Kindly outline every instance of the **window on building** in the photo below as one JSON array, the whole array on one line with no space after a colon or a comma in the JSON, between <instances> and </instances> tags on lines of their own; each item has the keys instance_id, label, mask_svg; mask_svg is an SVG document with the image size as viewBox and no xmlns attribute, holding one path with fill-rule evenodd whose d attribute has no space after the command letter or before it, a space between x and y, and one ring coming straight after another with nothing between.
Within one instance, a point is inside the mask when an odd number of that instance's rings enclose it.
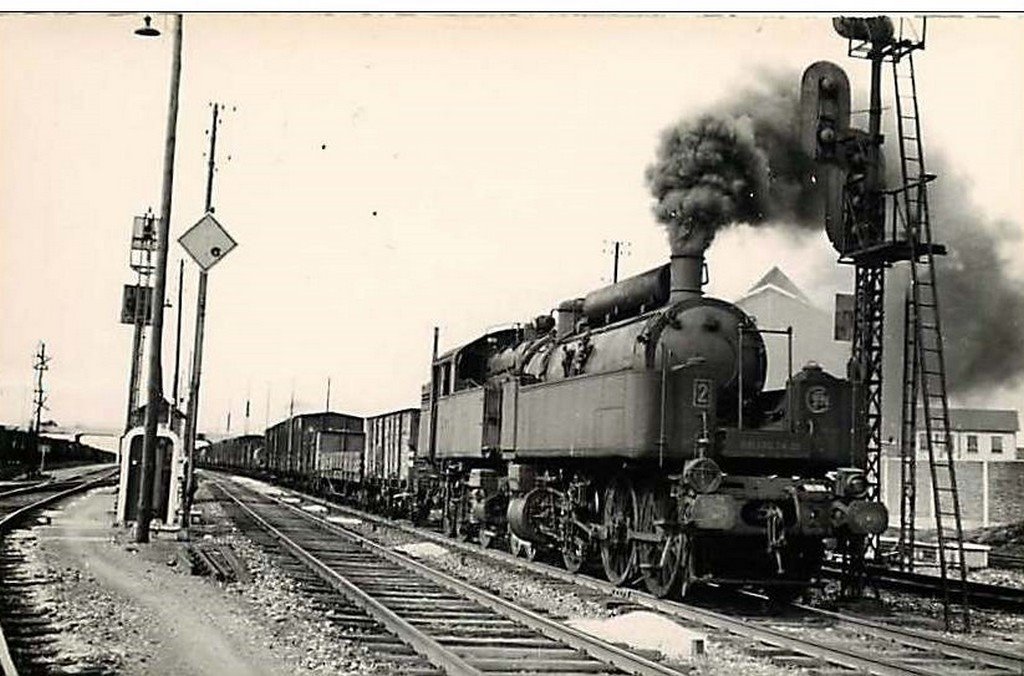
<instances>
[{"instance_id":1,"label":"window on building","mask_svg":"<svg viewBox=\"0 0 1024 676\"><path fill-rule=\"evenodd\" d=\"M1001 436L995 435L991 437L991 452L1001 454L1003 451L1003 440Z\"/></svg>"},{"instance_id":2,"label":"window on building","mask_svg":"<svg viewBox=\"0 0 1024 676\"><path fill-rule=\"evenodd\" d=\"M919 436L918 445L918 449L919 451L927 449L927 434L922 432Z\"/></svg>"},{"instance_id":3,"label":"window on building","mask_svg":"<svg viewBox=\"0 0 1024 676\"><path fill-rule=\"evenodd\" d=\"M978 453L978 439L977 435L967 435L966 439L967 441L967 453Z\"/></svg>"}]
</instances>

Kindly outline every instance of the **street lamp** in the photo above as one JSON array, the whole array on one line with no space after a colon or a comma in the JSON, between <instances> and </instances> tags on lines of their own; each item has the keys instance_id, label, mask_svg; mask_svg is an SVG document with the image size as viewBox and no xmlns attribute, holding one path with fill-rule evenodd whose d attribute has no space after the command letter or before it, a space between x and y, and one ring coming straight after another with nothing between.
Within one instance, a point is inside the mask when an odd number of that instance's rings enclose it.
<instances>
[{"instance_id":1,"label":"street lamp","mask_svg":"<svg viewBox=\"0 0 1024 676\"><path fill-rule=\"evenodd\" d=\"M155 37L161 34L159 30L151 26L152 17L148 15L144 17L144 26L137 29L133 32L137 35L145 37Z\"/></svg>"},{"instance_id":2,"label":"street lamp","mask_svg":"<svg viewBox=\"0 0 1024 676\"><path fill-rule=\"evenodd\" d=\"M152 332L149 361L148 393L142 459L140 471L141 478L138 502L135 541L141 543L149 542L154 476L159 475L156 471L156 447L159 412L163 401L162 382L162 337L168 251L168 234L171 221L173 178L181 62L182 14L174 14L172 34L173 45L169 101L164 153L161 208L157 231L155 279L152 313ZM159 36L160 32L151 26L151 17L145 16L145 25L134 32L138 35L148 37Z\"/></svg>"}]
</instances>

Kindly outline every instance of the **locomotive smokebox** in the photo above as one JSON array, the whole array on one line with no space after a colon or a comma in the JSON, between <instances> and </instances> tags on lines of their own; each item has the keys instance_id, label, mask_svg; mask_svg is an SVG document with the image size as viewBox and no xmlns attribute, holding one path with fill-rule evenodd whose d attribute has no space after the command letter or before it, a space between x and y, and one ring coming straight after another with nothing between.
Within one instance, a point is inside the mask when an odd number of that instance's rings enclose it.
<instances>
[{"instance_id":1,"label":"locomotive smokebox","mask_svg":"<svg viewBox=\"0 0 1024 676\"><path fill-rule=\"evenodd\" d=\"M704 261L703 251L688 252L672 253L670 264L670 291L669 302L674 303L687 299L702 296Z\"/></svg>"}]
</instances>

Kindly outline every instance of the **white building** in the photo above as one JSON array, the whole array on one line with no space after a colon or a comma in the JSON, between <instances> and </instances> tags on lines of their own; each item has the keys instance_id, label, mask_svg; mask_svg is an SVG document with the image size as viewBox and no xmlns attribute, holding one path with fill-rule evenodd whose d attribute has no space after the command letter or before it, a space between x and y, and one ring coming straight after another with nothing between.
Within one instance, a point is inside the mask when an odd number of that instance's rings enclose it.
<instances>
[{"instance_id":1,"label":"white building","mask_svg":"<svg viewBox=\"0 0 1024 676\"><path fill-rule=\"evenodd\" d=\"M1018 522L1024 517L1024 459L1017 457L1016 449L1019 424L1017 410L950 408L950 425L962 519L965 528ZM923 411L918 410L916 491L917 495L917 529L934 529L934 506L927 460L926 433L922 428ZM893 440L887 447L880 466L883 503L890 509L890 524L899 523L901 473L898 440Z\"/></svg>"},{"instance_id":2,"label":"white building","mask_svg":"<svg viewBox=\"0 0 1024 676\"><path fill-rule=\"evenodd\" d=\"M793 327L793 371L797 372L809 362L816 362L835 377L846 377L851 343L834 341L834 323L832 313L818 307L777 267L772 267L747 293L735 301L736 305L752 316L760 329L784 330L788 327ZM788 373L787 337L783 335L764 335L768 354L768 371L765 385L766 389L784 388Z\"/></svg>"},{"instance_id":3,"label":"white building","mask_svg":"<svg viewBox=\"0 0 1024 676\"><path fill-rule=\"evenodd\" d=\"M1016 453L1019 424L1017 410L949 408L951 439L955 459L1002 462L1019 460ZM926 436L923 423L923 410L918 410L917 451L919 458L927 457ZM932 436L937 439L935 431Z\"/></svg>"}]
</instances>

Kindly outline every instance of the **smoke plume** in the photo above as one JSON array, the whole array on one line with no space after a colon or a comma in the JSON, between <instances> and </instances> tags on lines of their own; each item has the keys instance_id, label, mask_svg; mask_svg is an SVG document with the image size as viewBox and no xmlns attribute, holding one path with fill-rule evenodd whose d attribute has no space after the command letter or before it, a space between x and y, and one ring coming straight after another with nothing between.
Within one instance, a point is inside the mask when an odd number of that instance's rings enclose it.
<instances>
[{"instance_id":1,"label":"smoke plume","mask_svg":"<svg viewBox=\"0 0 1024 676\"><path fill-rule=\"evenodd\" d=\"M938 153L931 151L926 159L929 171L940 177L929 186L929 207L934 240L947 245L948 255L936 258L937 285L944 342L948 387L951 394L979 394L990 388L1018 385L1024 372L1024 281L1013 275L1011 257L1019 257L1022 245L1020 224L985 217L978 205L969 199L971 183L961 175L956 174L950 162Z\"/></svg>"},{"instance_id":2,"label":"smoke plume","mask_svg":"<svg viewBox=\"0 0 1024 676\"><path fill-rule=\"evenodd\" d=\"M819 230L823 228L822 202L812 178L815 163L802 149L799 138L799 72L762 73L759 86L741 92L717 106L663 131L655 162L647 168L646 177L655 199L653 210L659 222L666 226L673 253L699 252L709 246L718 231L735 223ZM948 386L951 394L979 394L990 388L1019 386L1024 375L1024 282L1013 276L1007 252L1020 256L1022 243L1020 224L988 219L970 199L970 185L935 148L928 148L925 134L927 169L940 177L928 187L933 239L948 246L949 255L936 258ZM896 183L899 164L896 132L889 132L885 146L890 185ZM866 126L866 119L853 119L854 126ZM888 322L902 322L891 315Z\"/></svg>"},{"instance_id":3,"label":"smoke plume","mask_svg":"<svg viewBox=\"0 0 1024 676\"><path fill-rule=\"evenodd\" d=\"M656 161L647 168L646 177L656 201L653 210L658 221L666 226L673 252L700 251L709 246L717 231L734 223L757 225L768 222L818 228L822 226L820 201L811 178L814 161L800 149L798 123L798 73L763 74L759 88L743 92L719 106L692 119L684 120L663 132Z\"/></svg>"}]
</instances>

